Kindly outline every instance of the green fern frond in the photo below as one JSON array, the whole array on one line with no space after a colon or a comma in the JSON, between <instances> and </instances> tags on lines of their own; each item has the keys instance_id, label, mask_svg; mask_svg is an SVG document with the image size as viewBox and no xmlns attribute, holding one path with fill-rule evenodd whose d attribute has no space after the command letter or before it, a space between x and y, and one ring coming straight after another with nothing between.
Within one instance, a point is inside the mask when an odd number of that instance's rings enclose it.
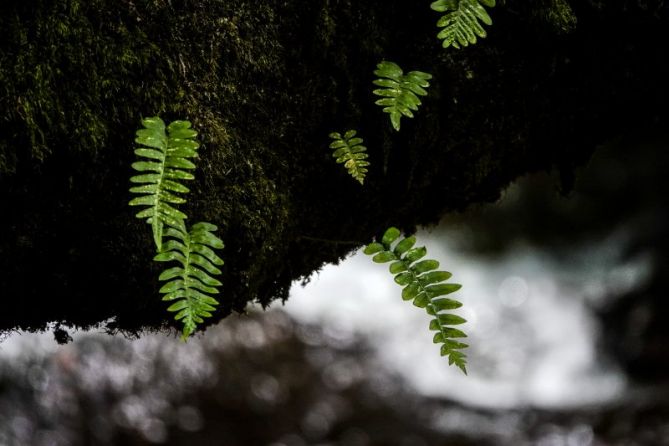
<instances>
[{"instance_id":1,"label":"green fern frond","mask_svg":"<svg viewBox=\"0 0 669 446\"><path fill-rule=\"evenodd\" d=\"M363 185L365 176L368 171L367 167L371 164L365 160L369 157L366 151L366 147L362 145L363 139L356 136L356 130L349 130L343 136L339 133L335 132L328 135L334 140L329 147L334 150L332 155L336 160L337 163L344 163L344 167L348 169L349 174Z\"/></svg>"},{"instance_id":2,"label":"green fern frond","mask_svg":"<svg viewBox=\"0 0 669 446\"><path fill-rule=\"evenodd\" d=\"M491 7L495 7L495 0L437 0L430 5L432 9L438 12L447 12L437 23L438 27L443 28L437 36L439 39L443 39L442 46L445 48L452 46L458 49L477 42L477 36L481 38L485 38L487 34L481 23L489 26L492 25L492 20L483 6Z\"/></svg>"},{"instance_id":3,"label":"green fern frond","mask_svg":"<svg viewBox=\"0 0 669 446\"><path fill-rule=\"evenodd\" d=\"M419 96L426 96L428 92L424 89L429 87L428 80L432 78L430 74L419 71L414 71L404 74L401 68L393 62L383 61L377 65L377 69L373 73L381 78L372 81L374 84L384 88L376 89L372 93L383 98L376 101L376 104L384 107L383 111L390 114L392 126L398 131L400 130L400 121L402 116L413 118L413 112L418 110L418 107L421 103Z\"/></svg>"},{"instance_id":4,"label":"green fern frond","mask_svg":"<svg viewBox=\"0 0 669 446\"><path fill-rule=\"evenodd\" d=\"M177 194L190 192L188 188L181 184L180 180L191 180L195 177L188 170L195 169L195 165L187 158L196 158L199 144L194 140L198 133L191 129L189 121L174 121L166 129L163 121L158 116L141 120L144 128L137 131L135 141L143 146L135 150L135 154L146 159L132 164L132 168L142 174L131 177L131 182L140 185L130 188L130 192L141 195L128 202L133 206L148 206L137 214L136 217L146 219L152 226L153 237L158 251L161 251L164 225L178 227L187 216L173 205L185 203L185 199Z\"/></svg>"},{"instance_id":5,"label":"green fern frond","mask_svg":"<svg viewBox=\"0 0 669 446\"><path fill-rule=\"evenodd\" d=\"M434 316L429 325L429 329L438 332L434 335L433 342L441 344L441 355L449 357L449 366L454 364L466 374L466 356L461 350L469 346L455 339L467 337L465 333L453 327L467 322L460 316L445 311L456 309L462 306L460 302L451 298L442 297L461 289L461 284L444 283L453 275L445 271L436 271L439 266L439 261L422 259L427 255L426 247L413 248L416 242L415 236L406 237L395 244L401 234L397 228L391 227L385 232L380 243L376 242L368 245L364 250L365 254L374 255L372 260L377 263L383 263L392 262L389 269L396 283L403 286L402 295L403 300L412 300L414 305L425 309L429 315Z\"/></svg>"},{"instance_id":6,"label":"green fern frond","mask_svg":"<svg viewBox=\"0 0 669 446\"><path fill-rule=\"evenodd\" d=\"M201 222L193 225L188 233L183 225L165 228L164 236L171 238L164 243L162 252L155 256L154 260L163 262L172 261L178 262L181 266L175 266L166 270L160 275L159 280L168 282L160 289L164 301L176 301L167 310L171 312L176 312L175 319L184 322L182 340L188 338L196 329L198 324L202 323L204 317L211 317L215 307L219 302L210 295L219 293L218 287L223 283L211 276L221 274L219 267L224 262L213 250L225 247L222 241L212 233L218 228L211 223Z\"/></svg>"}]
</instances>

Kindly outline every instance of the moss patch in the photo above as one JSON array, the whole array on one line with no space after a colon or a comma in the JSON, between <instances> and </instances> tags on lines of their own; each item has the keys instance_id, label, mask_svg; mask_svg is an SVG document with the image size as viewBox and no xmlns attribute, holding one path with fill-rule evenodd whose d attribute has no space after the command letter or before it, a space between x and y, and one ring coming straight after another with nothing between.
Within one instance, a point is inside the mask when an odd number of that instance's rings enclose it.
<instances>
[{"instance_id":1,"label":"moss patch","mask_svg":"<svg viewBox=\"0 0 669 446\"><path fill-rule=\"evenodd\" d=\"M268 302L286 297L291 281L306 276L326 262L336 262L356 246L338 241L365 242L391 224L407 229L437 221L444 212L498 197L499 190L519 174L556 165L566 172L587 158L598 140L642 123L665 123L666 115L668 53L650 42L669 41L666 13L616 4L600 8L572 4L579 25L568 35L539 25L538 16L569 23L567 1L548 0L529 7L525 1L509 1L494 10L490 36L464 51L444 51L436 38L437 13L401 2L197 0L11 0L0 3L0 198L7 212L0 221L0 253L1 328L39 328L51 320L86 326L106 320L111 329L132 330L164 326L166 313L159 297L150 236L127 205L133 135L141 116L161 115L165 120L190 119L200 134L202 159L187 213L217 224L226 243L221 316L243 309L248 301ZM417 116L396 133L374 103L371 82L375 65L383 58L435 75L429 94ZM330 158L328 133L355 127L366 141L372 164L364 189Z\"/></svg>"}]
</instances>

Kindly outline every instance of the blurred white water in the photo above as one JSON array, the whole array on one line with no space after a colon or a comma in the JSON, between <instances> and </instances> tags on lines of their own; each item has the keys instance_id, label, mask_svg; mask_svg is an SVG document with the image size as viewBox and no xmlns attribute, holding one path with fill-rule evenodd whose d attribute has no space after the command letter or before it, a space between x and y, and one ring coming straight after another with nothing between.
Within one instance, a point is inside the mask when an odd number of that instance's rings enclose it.
<instances>
[{"instance_id":1,"label":"blurred white water","mask_svg":"<svg viewBox=\"0 0 669 446\"><path fill-rule=\"evenodd\" d=\"M426 395L449 397L470 405L489 408L534 407L553 408L586 405L611 401L623 393L626 378L610 363L597 357L596 344L600 332L591 308L644 282L649 268L647 259L640 258L628 263L620 263L620 252L624 244L624 236L614 235L598 244L574 246L567 256L569 261L559 261L530 247L517 246L507 254L491 260L465 256L451 247L447 241L463 234L441 230L438 234L421 231L417 234L419 243L428 246L428 257L441 261L441 269L453 272L452 281L465 285L456 295L465 305L457 311L469 321L462 327L469 334L468 377L439 356L439 347L432 343L432 333L427 329L430 318L424 311L402 300L399 287L394 283L386 265L373 264L369 257L359 252L337 265L326 265L304 288L296 284L284 309L299 321L321 324L340 336L344 343L355 332L362 332L369 338L384 363L403 374L417 390Z\"/></svg>"},{"instance_id":2,"label":"blurred white water","mask_svg":"<svg viewBox=\"0 0 669 446\"><path fill-rule=\"evenodd\" d=\"M505 255L486 260L477 256L467 256L456 250L449 242L467 234L442 228L436 232L420 231L417 235L419 243L428 246L428 257L441 261L441 268L453 272L452 281L465 285L455 296L465 304L458 312L469 321L463 327L468 334L468 377L441 358L428 327L430 318L423 310L401 300L400 287L395 284L385 265L374 264L369 257L359 252L337 265L327 265L304 287L296 283L285 306L275 305L274 309L282 308L298 321L323 326L328 336L345 344L353 342L354 334L362 334L373 345L381 362L402 375L422 394L451 398L473 406L492 408L536 407L553 408L588 405L614 400L625 388L625 377L609 362L597 357L596 344L599 331L591 307L639 285L644 281L649 268L647 259L640 258L632 262L620 263L620 252L625 243L624 237L615 234L608 239L589 246L581 245L569 249L566 263L528 246L516 246ZM41 334L14 334L0 343L0 361L12 361L21 356L46 356L64 348L55 344L51 332ZM141 350L146 342L157 342L155 334L135 347ZM74 340L89 334L74 332ZM207 343L211 330L201 339ZM303 333L304 340L309 344L308 333Z\"/></svg>"}]
</instances>

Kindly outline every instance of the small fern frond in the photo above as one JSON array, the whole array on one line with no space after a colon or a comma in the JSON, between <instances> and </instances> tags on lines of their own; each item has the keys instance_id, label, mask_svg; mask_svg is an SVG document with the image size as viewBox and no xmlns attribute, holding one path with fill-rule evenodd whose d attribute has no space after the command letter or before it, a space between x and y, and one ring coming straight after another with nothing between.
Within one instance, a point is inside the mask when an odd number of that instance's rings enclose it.
<instances>
[{"instance_id":1,"label":"small fern frond","mask_svg":"<svg viewBox=\"0 0 669 446\"><path fill-rule=\"evenodd\" d=\"M141 173L130 178L131 182L140 185L130 188L130 192L141 195L128 202L132 206L147 206L145 209L136 214L137 218L146 219L152 226L153 237L158 251L161 251L164 226L179 227L187 216L174 206L186 202L184 198L178 195L189 192L188 188L181 184L180 180L192 180L195 176L187 170L195 169L195 165L187 158L196 158L199 144L194 140L198 133L191 129L189 121L174 121L166 129L164 121L157 117L141 120L144 128L137 131L135 141L143 146L136 149L135 154L146 159L132 164L132 168Z\"/></svg>"},{"instance_id":2,"label":"small fern frond","mask_svg":"<svg viewBox=\"0 0 669 446\"><path fill-rule=\"evenodd\" d=\"M377 263L383 263L392 262L389 269L396 283L403 286L402 295L403 300L412 300L414 305L425 309L429 315L434 316L429 325L429 329L438 332L434 335L433 342L441 344L441 355L449 357L449 365L456 365L466 374L466 356L461 350L469 346L455 339L467 337L465 333L453 327L467 322L464 318L446 311L456 309L462 306L460 302L451 298L442 297L461 289L461 284L444 283L453 275L445 271L438 271L439 261L423 259L427 253L426 247L413 248L417 239L413 236L404 238L395 243L399 238L400 232L397 228L391 227L384 234L381 241L369 244L364 250L365 255L374 255L372 260Z\"/></svg>"},{"instance_id":3,"label":"small fern frond","mask_svg":"<svg viewBox=\"0 0 669 446\"><path fill-rule=\"evenodd\" d=\"M430 74L419 71L414 71L404 74L401 68L393 62L383 61L377 65L377 69L373 73L381 78L372 81L376 85L383 88L373 90L374 95L383 97L376 101L376 104L384 107L383 111L390 114L390 117L393 128L398 131L400 130L400 121L402 116L413 118L413 112L417 111L418 107L421 103L419 96L426 96L428 91L424 90L429 87L429 81L432 77Z\"/></svg>"},{"instance_id":4,"label":"small fern frond","mask_svg":"<svg viewBox=\"0 0 669 446\"><path fill-rule=\"evenodd\" d=\"M437 36L439 39L443 39L442 46L445 48L452 46L458 49L477 42L477 36L481 38L485 38L487 34L481 23L489 26L492 25L492 20L483 6L486 6L491 8L495 6L495 0L437 0L431 4L431 9L440 12L447 12L437 23L438 27L443 28Z\"/></svg>"},{"instance_id":5,"label":"small fern frond","mask_svg":"<svg viewBox=\"0 0 669 446\"><path fill-rule=\"evenodd\" d=\"M163 236L171 238L163 244L163 250L153 259L160 262L175 261L181 264L165 270L160 276L158 280L167 281L160 290L164 301L176 301L167 310L171 312L176 312L175 319L184 322L182 339L186 340L196 329L198 324L203 323L203 318L211 316L219 302L210 295L219 293L218 286L223 284L211 276L222 274L218 267L225 262L213 250L224 248L223 241L211 233L218 228L210 223L201 222L193 225L188 233L183 226L166 228Z\"/></svg>"},{"instance_id":6,"label":"small fern frond","mask_svg":"<svg viewBox=\"0 0 669 446\"><path fill-rule=\"evenodd\" d=\"M365 160L369 157L366 151L366 147L362 145L363 139L356 136L356 130L348 130L343 137L340 133L334 132L328 135L334 140L329 147L334 150L332 155L336 160L337 163L344 163L344 166L352 177L363 184L365 176L368 171L367 167L371 164Z\"/></svg>"}]
</instances>

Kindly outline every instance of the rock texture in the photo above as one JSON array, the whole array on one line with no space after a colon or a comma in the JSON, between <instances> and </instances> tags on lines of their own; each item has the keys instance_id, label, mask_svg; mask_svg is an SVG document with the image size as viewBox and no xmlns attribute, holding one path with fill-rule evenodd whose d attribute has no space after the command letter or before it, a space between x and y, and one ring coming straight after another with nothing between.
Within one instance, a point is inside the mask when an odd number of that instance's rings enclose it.
<instances>
[{"instance_id":1,"label":"rock texture","mask_svg":"<svg viewBox=\"0 0 669 446\"><path fill-rule=\"evenodd\" d=\"M250 302L285 298L291 281L308 276L325 262L335 262L391 224L407 230L437 221L444 213L497 198L500 190L520 174L558 166L568 188L573 168L588 158L597 143L629 130L643 131L666 126L669 89L669 9L662 1L504 0L491 12L494 22L487 39L461 51L442 49L435 36L438 13L414 2L323 0L6 0L0 4L0 290L3 306L0 328L42 329L50 320L85 327L104 322L111 331L156 328L169 323L157 292L158 267L153 261L150 233L127 205L133 137L141 116L161 115L165 120L190 119L199 132L202 145L198 174L187 208L189 215L218 224L226 244L220 318ZM400 134L375 104L371 84L376 63L384 59L435 75L428 96L414 120L404 119ZM367 145L372 165L364 188L329 156L328 132L357 128Z\"/></svg>"}]
</instances>

